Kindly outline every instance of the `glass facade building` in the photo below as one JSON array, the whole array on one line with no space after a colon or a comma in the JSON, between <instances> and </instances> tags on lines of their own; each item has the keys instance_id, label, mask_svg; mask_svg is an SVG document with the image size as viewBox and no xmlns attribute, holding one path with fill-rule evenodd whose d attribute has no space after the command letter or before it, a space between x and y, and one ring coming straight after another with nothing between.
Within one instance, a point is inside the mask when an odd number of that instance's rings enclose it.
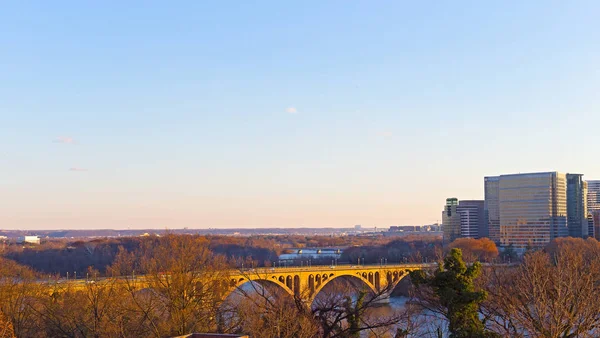
<instances>
[{"instance_id":1,"label":"glass facade building","mask_svg":"<svg viewBox=\"0 0 600 338\"><path fill-rule=\"evenodd\" d=\"M443 227L443 240L444 244L448 244L459 238L479 238L481 229L485 224L484 201L480 200L470 200L460 201L456 198L448 198L442 215Z\"/></svg>"},{"instance_id":2,"label":"glass facade building","mask_svg":"<svg viewBox=\"0 0 600 338\"><path fill-rule=\"evenodd\" d=\"M566 174L567 184L567 221L570 237L588 238L588 227L587 196L588 184L583 179L583 175L579 174Z\"/></svg>"},{"instance_id":3,"label":"glass facade building","mask_svg":"<svg viewBox=\"0 0 600 338\"><path fill-rule=\"evenodd\" d=\"M592 213L596 211L600 211L600 180L589 180L591 181L586 181L587 185L587 207L589 212Z\"/></svg>"},{"instance_id":4,"label":"glass facade building","mask_svg":"<svg viewBox=\"0 0 600 338\"><path fill-rule=\"evenodd\" d=\"M481 237L487 237L497 243L500 243L500 222L499 189L499 185L500 177L485 177L484 180L485 184L484 189L485 198L484 203L485 222L487 226L484 232L486 232L486 236Z\"/></svg>"},{"instance_id":5,"label":"glass facade building","mask_svg":"<svg viewBox=\"0 0 600 338\"><path fill-rule=\"evenodd\" d=\"M442 213L443 240L443 244L448 244L460 237L460 227L461 221L460 216L457 209L458 207L458 198L446 198L446 204Z\"/></svg>"},{"instance_id":6,"label":"glass facade building","mask_svg":"<svg viewBox=\"0 0 600 338\"><path fill-rule=\"evenodd\" d=\"M598 240L600 240L600 180L591 180L586 182L587 184L587 208L588 214L592 215L593 223L592 228L593 232L589 233L590 236L594 236Z\"/></svg>"},{"instance_id":7,"label":"glass facade building","mask_svg":"<svg viewBox=\"0 0 600 338\"><path fill-rule=\"evenodd\" d=\"M554 238L568 236L569 230L567 223L567 174L553 172L540 173L505 175L485 178L485 209L489 227L490 237L502 246L512 245L517 248L536 247L541 247L547 244Z\"/></svg>"},{"instance_id":8,"label":"glass facade building","mask_svg":"<svg viewBox=\"0 0 600 338\"><path fill-rule=\"evenodd\" d=\"M483 234L485 225L484 200L461 200L457 209L461 219L460 232L460 237L469 238L475 238L488 237Z\"/></svg>"}]
</instances>

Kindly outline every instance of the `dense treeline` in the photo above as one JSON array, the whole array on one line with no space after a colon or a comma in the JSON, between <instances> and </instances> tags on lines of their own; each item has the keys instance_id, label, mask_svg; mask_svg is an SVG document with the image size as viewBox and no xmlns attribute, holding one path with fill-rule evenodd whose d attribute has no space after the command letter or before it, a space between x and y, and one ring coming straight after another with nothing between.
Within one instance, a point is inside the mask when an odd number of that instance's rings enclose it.
<instances>
[{"instance_id":1,"label":"dense treeline","mask_svg":"<svg viewBox=\"0 0 600 338\"><path fill-rule=\"evenodd\" d=\"M440 238L428 236L413 235L399 238L382 245L374 245L358 246L347 248L341 255L340 261L358 264L360 258L360 264L380 264L382 259L386 259L389 264L395 264L407 262L426 262L424 261L434 262L441 253L442 249L442 242Z\"/></svg>"},{"instance_id":2,"label":"dense treeline","mask_svg":"<svg viewBox=\"0 0 600 338\"><path fill-rule=\"evenodd\" d=\"M92 266L101 274L105 274L109 266L113 264L120 247L130 252L138 250L149 242L160 245L162 237L154 236L146 237L131 237L96 239L88 241L79 240L72 242L61 240L46 241L38 246L26 246L12 245L7 247L0 254L23 265L28 266L37 271L49 275L59 274L64 277L68 273L72 276L76 273L79 277L84 275L88 267ZM384 245L391 240L382 236L364 237L348 236L344 237L328 236L295 236L291 235L238 237L232 236L203 236L194 236L206 240L210 249L215 253L225 255L230 259L241 261L249 260L259 266L269 265L277 260L278 256L289 248L332 247L340 247L358 245Z\"/></svg>"}]
</instances>

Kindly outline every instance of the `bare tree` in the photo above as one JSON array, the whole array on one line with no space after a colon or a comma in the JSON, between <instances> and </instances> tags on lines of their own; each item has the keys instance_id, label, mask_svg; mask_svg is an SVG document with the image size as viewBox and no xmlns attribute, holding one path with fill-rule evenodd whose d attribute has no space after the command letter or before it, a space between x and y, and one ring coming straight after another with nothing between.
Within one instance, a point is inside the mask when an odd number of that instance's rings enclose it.
<instances>
[{"instance_id":1,"label":"bare tree","mask_svg":"<svg viewBox=\"0 0 600 338\"><path fill-rule=\"evenodd\" d=\"M313 303L312 311L321 328L322 337L358 337L362 332L366 332L370 335L378 337L391 331L397 331L405 335L415 331L417 322L414 317L410 307L404 310L398 310L385 314L377 313L376 310L389 295L391 291L392 285L377 292L372 291L362 285L346 281L341 281L322 291Z\"/></svg>"},{"instance_id":2,"label":"bare tree","mask_svg":"<svg viewBox=\"0 0 600 338\"><path fill-rule=\"evenodd\" d=\"M128 287L132 307L137 309L156 336L173 335L181 335L193 332L211 332L216 330L219 307L222 293L228 282L228 267L223 257L213 254L209 248L206 238L198 236L178 236L170 234L162 238L151 238L144 242L139 252L132 255L122 251L114 266L114 271L131 277L126 277L124 282ZM137 273L145 275L136 278L133 267L138 267ZM143 296L137 295L141 291Z\"/></svg>"},{"instance_id":3,"label":"bare tree","mask_svg":"<svg viewBox=\"0 0 600 338\"><path fill-rule=\"evenodd\" d=\"M1 312L0 313L0 338L15 338L14 332L12 324L5 315Z\"/></svg>"},{"instance_id":4,"label":"bare tree","mask_svg":"<svg viewBox=\"0 0 600 338\"><path fill-rule=\"evenodd\" d=\"M39 322L36 316L34 309L37 297L46 290L40 284L36 282L38 276L32 271L11 261L0 258L0 311L10 323L17 337L35 336L39 332L38 328Z\"/></svg>"},{"instance_id":5,"label":"bare tree","mask_svg":"<svg viewBox=\"0 0 600 338\"><path fill-rule=\"evenodd\" d=\"M516 268L496 271L491 275L488 288L490 297L483 307L489 320L494 323L494 328L497 332L516 337L548 337L552 338L585 337L597 337L600 329L600 303L596 301L600 288L600 245L594 240L569 239L573 242L560 244L549 253L540 251L526 255L522 265Z\"/></svg>"}]
</instances>

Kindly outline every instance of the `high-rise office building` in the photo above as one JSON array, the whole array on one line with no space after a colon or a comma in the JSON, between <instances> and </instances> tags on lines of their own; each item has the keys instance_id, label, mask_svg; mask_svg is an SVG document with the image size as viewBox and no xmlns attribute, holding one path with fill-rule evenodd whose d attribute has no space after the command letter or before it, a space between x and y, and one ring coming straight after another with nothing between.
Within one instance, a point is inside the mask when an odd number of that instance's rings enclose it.
<instances>
[{"instance_id":1,"label":"high-rise office building","mask_svg":"<svg viewBox=\"0 0 600 338\"><path fill-rule=\"evenodd\" d=\"M460 216L457 210L458 206L458 198L447 198L443 213L442 214L443 241L444 244L448 244L460 237Z\"/></svg>"},{"instance_id":2,"label":"high-rise office building","mask_svg":"<svg viewBox=\"0 0 600 338\"><path fill-rule=\"evenodd\" d=\"M590 216L592 219L592 224L594 236L595 239L600 241L600 212L596 211L596 212L591 213Z\"/></svg>"},{"instance_id":3,"label":"high-rise office building","mask_svg":"<svg viewBox=\"0 0 600 338\"><path fill-rule=\"evenodd\" d=\"M570 237L587 238L588 236L587 200L588 186L587 182L583 181L583 175L579 174L566 174L567 184L567 223Z\"/></svg>"},{"instance_id":4,"label":"high-rise office building","mask_svg":"<svg viewBox=\"0 0 600 338\"><path fill-rule=\"evenodd\" d=\"M592 214L593 224L593 231L589 235L594 237L598 240L600 240L600 180L590 180L586 182L588 184L587 199L587 208L588 214Z\"/></svg>"},{"instance_id":5,"label":"high-rise office building","mask_svg":"<svg viewBox=\"0 0 600 338\"><path fill-rule=\"evenodd\" d=\"M599 232L595 230L594 224L595 226L593 214L589 213L588 214L587 218L588 230L588 237L592 237L598 239L596 235Z\"/></svg>"},{"instance_id":6,"label":"high-rise office building","mask_svg":"<svg viewBox=\"0 0 600 338\"><path fill-rule=\"evenodd\" d=\"M569 230L567 223L567 175L556 172L506 175L485 178L485 208L489 227L490 237L504 246L512 245L518 248L524 248L528 246L539 247L546 245L554 238L568 236Z\"/></svg>"},{"instance_id":7,"label":"high-rise office building","mask_svg":"<svg viewBox=\"0 0 600 338\"><path fill-rule=\"evenodd\" d=\"M589 212L592 213L595 211L600 211L600 180L586 180L588 190L587 193L587 207Z\"/></svg>"},{"instance_id":8,"label":"high-rise office building","mask_svg":"<svg viewBox=\"0 0 600 338\"><path fill-rule=\"evenodd\" d=\"M480 238L480 234L481 228L485 227L484 201L480 200L470 200L460 201L456 198L448 198L442 215L443 225L444 244L450 243L458 238Z\"/></svg>"},{"instance_id":9,"label":"high-rise office building","mask_svg":"<svg viewBox=\"0 0 600 338\"><path fill-rule=\"evenodd\" d=\"M500 243L500 224L499 185L500 177L485 177L484 180L485 184L484 189L484 210L487 229L483 230L487 232L487 236L482 237L488 237L495 242Z\"/></svg>"},{"instance_id":10,"label":"high-rise office building","mask_svg":"<svg viewBox=\"0 0 600 338\"><path fill-rule=\"evenodd\" d=\"M484 200L460 200L456 211L459 213L461 221L460 230L460 237L471 238L476 238L485 237L483 228L485 228Z\"/></svg>"}]
</instances>

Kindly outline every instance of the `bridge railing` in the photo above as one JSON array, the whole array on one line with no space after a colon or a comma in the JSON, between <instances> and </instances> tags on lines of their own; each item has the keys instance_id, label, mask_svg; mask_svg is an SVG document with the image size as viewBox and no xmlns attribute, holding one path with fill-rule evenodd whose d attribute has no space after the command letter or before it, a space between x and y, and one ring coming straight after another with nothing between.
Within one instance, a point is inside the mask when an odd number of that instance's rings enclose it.
<instances>
[{"instance_id":1,"label":"bridge railing","mask_svg":"<svg viewBox=\"0 0 600 338\"><path fill-rule=\"evenodd\" d=\"M277 267L243 268L233 269L232 272L237 271L243 273L265 273L282 272L305 271L325 271L346 270L355 269L360 270L379 269L420 268L428 268L437 267L437 263L410 263L408 264L381 264L359 265L344 264L338 265L317 265L297 266Z\"/></svg>"},{"instance_id":2,"label":"bridge railing","mask_svg":"<svg viewBox=\"0 0 600 338\"><path fill-rule=\"evenodd\" d=\"M378 264L354 265L350 264L328 265L292 266L282 267L238 268L229 270L229 275L252 274L289 273L297 272L318 271L322 272L325 271L348 270L354 269L359 270L400 269L420 269L437 267L437 263L408 263L406 264ZM145 275L135 275L133 276L118 276L110 277L88 278L84 277L76 279L70 279L60 278L56 280L48 281L40 279L38 283L43 283L48 282L49 284L64 283L68 283L72 285L84 285L90 283L94 283L109 279L113 279L134 280L138 282L143 282L149 277Z\"/></svg>"}]
</instances>

